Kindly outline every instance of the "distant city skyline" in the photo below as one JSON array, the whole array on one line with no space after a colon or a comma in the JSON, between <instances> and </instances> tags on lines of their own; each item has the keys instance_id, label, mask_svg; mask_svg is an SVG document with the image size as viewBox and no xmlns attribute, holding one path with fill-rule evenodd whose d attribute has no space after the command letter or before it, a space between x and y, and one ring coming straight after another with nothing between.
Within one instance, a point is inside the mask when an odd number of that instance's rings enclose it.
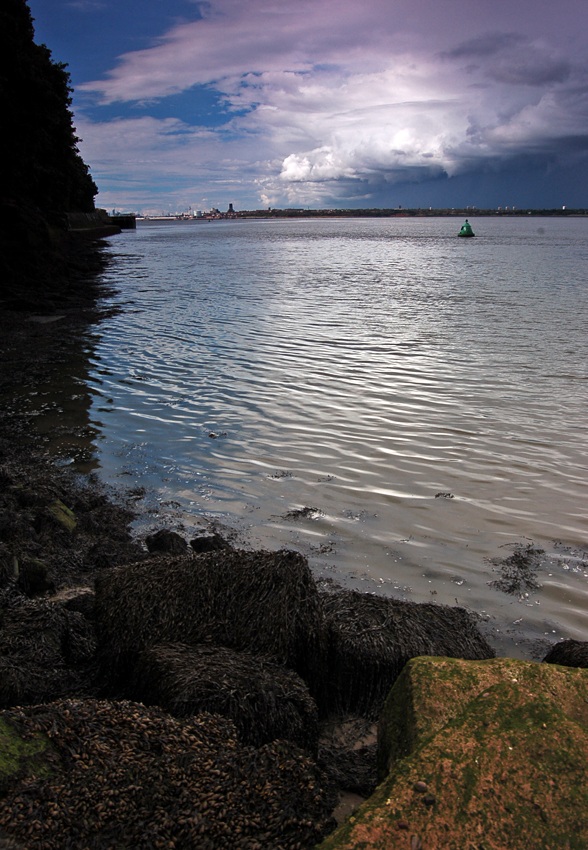
<instances>
[{"instance_id":1,"label":"distant city skyline","mask_svg":"<svg viewBox=\"0 0 588 850\"><path fill-rule=\"evenodd\" d=\"M56 61L67 62L74 89L73 110L82 153L100 190L98 206L149 214L184 210L284 208L505 207L555 208L588 206L588 5L569 0L493 0L459 0L300 0L288 4L280 0L169 0L165 4L152 0L29 0L38 43L47 43Z\"/></svg>"}]
</instances>

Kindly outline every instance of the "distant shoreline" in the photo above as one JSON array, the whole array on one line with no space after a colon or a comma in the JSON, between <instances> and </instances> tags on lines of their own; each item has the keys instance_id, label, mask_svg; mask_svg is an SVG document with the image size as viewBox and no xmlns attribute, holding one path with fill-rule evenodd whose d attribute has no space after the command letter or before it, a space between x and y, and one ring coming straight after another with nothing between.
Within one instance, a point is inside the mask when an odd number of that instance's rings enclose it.
<instances>
[{"instance_id":1,"label":"distant shoreline","mask_svg":"<svg viewBox=\"0 0 588 850\"><path fill-rule=\"evenodd\" d=\"M380 209L307 209L297 208L253 210L223 212L215 210L198 215L191 212L170 214L150 215L136 215L136 221L200 221L223 220L261 219L320 218L370 218L445 217L469 218L488 217L584 217L588 216L588 208L566 208L552 209L512 208L480 209L472 207L466 208L399 208Z\"/></svg>"}]
</instances>

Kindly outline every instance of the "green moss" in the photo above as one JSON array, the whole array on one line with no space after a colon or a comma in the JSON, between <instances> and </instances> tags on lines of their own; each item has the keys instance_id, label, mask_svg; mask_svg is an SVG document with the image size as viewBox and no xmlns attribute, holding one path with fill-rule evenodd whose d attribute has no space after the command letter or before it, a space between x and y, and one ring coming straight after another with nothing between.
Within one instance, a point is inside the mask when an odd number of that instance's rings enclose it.
<instances>
[{"instance_id":1,"label":"green moss","mask_svg":"<svg viewBox=\"0 0 588 850\"><path fill-rule=\"evenodd\" d=\"M468 763L464 767L461 778L462 782L462 797L464 804L469 803L478 785L479 779L479 771L472 763Z\"/></svg>"},{"instance_id":2,"label":"green moss","mask_svg":"<svg viewBox=\"0 0 588 850\"><path fill-rule=\"evenodd\" d=\"M384 706L380 720L378 734L378 776L380 780L387 776L393 764L408 755L414 748L417 736L413 720L415 716L411 683L411 678L406 672L406 667L393 686Z\"/></svg>"},{"instance_id":3,"label":"green moss","mask_svg":"<svg viewBox=\"0 0 588 850\"><path fill-rule=\"evenodd\" d=\"M51 775L51 770L45 758L46 754L51 747L49 740L43 735L38 734L22 737L8 721L0 716L0 796L2 796L11 785L24 776L32 776L45 777Z\"/></svg>"},{"instance_id":4,"label":"green moss","mask_svg":"<svg viewBox=\"0 0 588 850\"><path fill-rule=\"evenodd\" d=\"M388 764L390 772L372 797L355 812L354 819L330 836L320 850L357 850L361 847L397 846L397 823L405 820L416 835L421 830L430 830L447 850L459 850L487 837L492 846L531 847L535 850L582 850L588 846L587 796L585 778L588 741L588 672L511 659L468 662L451 659L415 658L408 664L390 692L381 720L380 746L385 748L383 764ZM426 782L437 803L425 808L413 789L416 779ZM444 834L449 822L452 835Z\"/></svg>"},{"instance_id":5,"label":"green moss","mask_svg":"<svg viewBox=\"0 0 588 850\"><path fill-rule=\"evenodd\" d=\"M67 531L72 532L75 530L77 523L74 513L64 503L57 499L48 506L48 510L52 515Z\"/></svg>"}]
</instances>

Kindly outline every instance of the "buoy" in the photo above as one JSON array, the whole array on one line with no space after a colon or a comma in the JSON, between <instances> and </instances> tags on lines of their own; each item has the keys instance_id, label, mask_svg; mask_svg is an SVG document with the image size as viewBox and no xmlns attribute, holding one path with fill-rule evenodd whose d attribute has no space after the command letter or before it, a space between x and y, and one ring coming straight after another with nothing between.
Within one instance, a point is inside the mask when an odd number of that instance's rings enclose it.
<instances>
[{"instance_id":1,"label":"buoy","mask_svg":"<svg viewBox=\"0 0 588 850\"><path fill-rule=\"evenodd\" d=\"M474 237L475 235L470 224L468 220L466 219L460 230L458 235L461 237Z\"/></svg>"}]
</instances>

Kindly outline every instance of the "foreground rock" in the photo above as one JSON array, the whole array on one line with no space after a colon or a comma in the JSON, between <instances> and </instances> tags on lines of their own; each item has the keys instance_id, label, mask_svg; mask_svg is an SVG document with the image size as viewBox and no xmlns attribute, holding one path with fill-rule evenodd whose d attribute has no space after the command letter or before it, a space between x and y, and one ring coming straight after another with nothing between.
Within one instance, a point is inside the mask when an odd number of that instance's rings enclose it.
<instances>
[{"instance_id":1,"label":"foreground rock","mask_svg":"<svg viewBox=\"0 0 588 850\"><path fill-rule=\"evenodd\" d=\"M518 850L522 847L545 850L579 850L588 846L588 787L585 782L588 759L588 671L502 658L480 662L417 657L406 666L387 699L380 723L379 750L380 770L387 775L375 793L348 822L320 845L321 850L393 850L400 847L420 850L463 850L467 848L490 850Z\"/></svg>"},{"instance_id":2,"label":"foreground rock","mask_svg":"<svg viewBox=\"0 0 588 850\"><path fill-rule=\"evenodd\" d=\"M424 654L481 659L495 655L465 609L393 600L343 590L321 594L304 556L292 551L266 552L223 549L198 555L180 556L162 555L101 573L96 582L96 621L101 666L111 688L126 688L125 697L145 700L146 690L133 691L137 668L145 666L145 651L170 644L188 647L217 646L259 657L295 672L304 680L322 716L351 713L375 719L390 688L409 658ZM165 705L198 702L195 681L186 689L186 675L196 659L182 661L176 650L174 680L167 676ZM146 693L151 697L162 688L152 679ZM215 710L228 700L220 688ZM263 702L256 700L262 713L267 712ZM144 684L151 678L142 672ZM251 706L249 695L243 703Z\"/></svg>"},{"instance_id":3,"label":"foreground rock","mask_svg":"<svg viewBox=\"0 0 588 850\"><path fill-rule=\"evenodd\" d=\"M62 850L66 847L99 850L136 850L140 848L182 848L248 850L293 850L311 846L331 828L330 813L333 803L324 792L318 767L294 745L282 741L255 748L240 744L231 721L212 715L201 715L181 721L136 703L87 700L71 700L0 713L0 846Z\"/></svg>"},{"instance_id":4,"label":"foreground rock","mask_svg":"<svg viewBox=\"0 0 588 850\"><path fill-rule=\"evenodd\" d=\"M318 715L317 708L304 682L297 674L259 656L220 647L202 645L191 648L181 643L154 647L141 653L133 679L133 693L144 703L158 705L177 717L186 717L204 712L219 714L233 721L242 742L258 746L280 738L292 741L311 753L316 754L318 739Z\"/></svg>"}]
</instances>

